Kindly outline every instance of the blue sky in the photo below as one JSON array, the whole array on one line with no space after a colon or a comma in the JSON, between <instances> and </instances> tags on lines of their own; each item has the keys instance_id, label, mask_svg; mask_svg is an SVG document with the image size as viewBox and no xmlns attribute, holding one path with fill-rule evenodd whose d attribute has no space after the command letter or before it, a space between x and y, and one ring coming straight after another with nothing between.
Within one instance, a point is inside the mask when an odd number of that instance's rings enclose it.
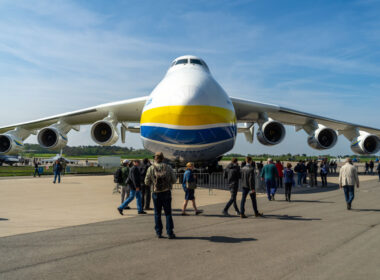
<instances>
[{"instance_id":1,"label":"blue sky","mask_svg":"<svg viewBox=\"0 0 380 280\"><path fill-rule=\"evenodd\" d=\"M208 64L213 75L231 96L276 104L312 113L380 128L380 1L155 1L0 1L0 94L1 100L0 125L5 125L83 108L103 103L147 95L161 79L173 59L184 54L193 54L202 57ZM288 127L286 140L274 147L265 147L258 143L248 144L240 135L233 151L244 153L296 153L321 154L307 146L305 132L294 132L294 128ZM69 145L94 144L89 135L89 127L84 126L80 133L69 132ZM332 154L351 154L348 141L341 135L337 146L328 152ZM142 147L138 135L128 134L127 146ZM35 137L30 137L27 142L36 142Z\"/></svg>"}]
</instances>

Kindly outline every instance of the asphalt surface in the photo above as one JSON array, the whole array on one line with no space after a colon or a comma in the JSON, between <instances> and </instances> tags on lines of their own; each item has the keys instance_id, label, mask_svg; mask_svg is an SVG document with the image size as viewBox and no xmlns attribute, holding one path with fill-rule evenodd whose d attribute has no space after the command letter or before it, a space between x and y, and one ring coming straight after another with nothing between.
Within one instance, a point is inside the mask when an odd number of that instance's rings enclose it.
<instances>
[{"instance_id":1,"label":"asphalt surface","mask_svg":"<svg viewBox=\"0 0 380 280\"><path fill-rule=\"evenodd\" d=\"M176 233L178 238L174 240L156 239L153 230L153 215L143 216L5 237L0 238L0 279L258 279L380 279L380 183L376 181L363 182L358 192L351 211L346 210L343 192L333 187L322 190L309 190L303 193L294 195L291 203L284 201L282 195L277 195L276 201L270 202L263 198L258 199L259 209L265 213L265 218L255 218L241 219L237 217L221 217L222 204L204 207L205 213L200 216L180 216L180 212L176 209L174 219ZM253 214L249 198L246 207L248 216ZM0 218L0 227L6 226L6 218Z\"/></svg>"}]
</instances>

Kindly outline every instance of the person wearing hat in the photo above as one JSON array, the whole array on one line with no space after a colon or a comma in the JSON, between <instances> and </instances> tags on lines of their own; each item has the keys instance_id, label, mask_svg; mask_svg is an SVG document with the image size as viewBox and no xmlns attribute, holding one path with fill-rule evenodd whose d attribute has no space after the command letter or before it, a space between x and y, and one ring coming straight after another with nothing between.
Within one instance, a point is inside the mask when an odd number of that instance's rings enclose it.
<instances>
[{"instance_id":1,"label":"person wearing hat","mask_svg":"<svg viewBox=\"0 0 380 280\"><path fill-rule=\"evenodd\" d=\"M183 178L183 182L182 185L185 192L185 199L182 210L182 215L187 217L186 208L189 200L191 201L196 215L197 215L203 212L202 210L198 210L196 206L194 192L195 194L196 183L196 179L193 172L194 168L194 164L190 162L186 164L187 169L184 174Z\"/></svg>"},{"instance_id":2,"label":"person wearing hat","mask_svg":"<svg viewBox=\"0 0 380 280\"><path fill-rule=\"evenodd\" d=\"M122 164L121 171L121 183L120 183L122 187L121 190L121 203L123 203L128 196L129 198L130 193L130 189L128 185L127 184L127 180L129 173L129 165L130 161L127 159L125 159ZM129 205L128 207L127 205L125 209L130 209Z\"/></svg>"},{"instance_id":3,"label":"person wearing hat","mask_svg":"<svg viewBox=\"0 0 380 280\"><path fill-rule=\"evenodd\" d=\"M352 201L354 200L354 190L355 184L359 189L359 179L358 175L357 170L353 164L351 158L347 158L345 163L340 170L339 175L339 184L340 188L344 190L345 198L347 205L347 210L351 210Z\"/></svg>"},{"instance_id":4,"label":"person wearing hat","mask_svg":"<svg viewBox=\"0 0 380 280\"><path fill-rule=\"evenodd\" d=\"M155 227L156 235L158 238L162 238L162 234L163 226L161 218L162 210L163 208L166 218L166 228L167 234L169 239L173 239L176 237L173 231L174 225L172 215L172 205L171 207L172 197L171 192L172 186L176 181L176 177L172 168L168 164L164 163L164 158L163 153L159 152L155 154L154 164L148 168L146 177L145 178L145 184L153 187L152 197L154 205Z\"/></svg>"}]
</instances>

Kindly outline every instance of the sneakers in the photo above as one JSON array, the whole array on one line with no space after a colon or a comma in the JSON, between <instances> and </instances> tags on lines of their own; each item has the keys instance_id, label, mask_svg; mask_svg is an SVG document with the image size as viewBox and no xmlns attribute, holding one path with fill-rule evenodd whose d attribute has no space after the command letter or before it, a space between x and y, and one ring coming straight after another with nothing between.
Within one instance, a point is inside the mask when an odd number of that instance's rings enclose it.
<instances>
[{"instance_id":1,"label":"sneakers","mask_svg":"<svg viewBox=\"0 0 380 280\"><path fill-rule=\"evenodd\" d=\"M173 233L169 235L168 234L168 239L175 239L176 237L177 236Z\"/></svg>"},{"instance_id":2,"label":"sneakers","mask_svg":"<svg viewBox=\"0 0 380 280\"><path fill-rule=\"evenodd\" d=\"M259 213L255 213L255 217L263 217L263 213L257 212Z\"/></svg>"},{"instance_id":3,"label":"sneakers","mask_svg":"<svg viewBox=\"0 0 380 280\"><path fill-rule=\"evenodd\" d=\"M240 214L240 217L243 218L249 218L244 214Z\"/></svg>"},{"instance_id":4,"label":"sneakers","mask_svg":"<svg viewBox=\"0 0 380 280\"><path fill-rule=\"evenodd\" d=\"M161 239L163 238L162 234L156 234L156 238Z\"/></svg>"},{"instance_id":5,"label":"sneakers","mask_svg":"<svg viewBox=\"0 0 380 280\"><path fill-rule=\"evenodd\" d=\"M139 211L138 214L147 214L147 212L143 211Z\"/></svg>"},{"instance_id":6,"label":"sneakers","mask_svg":"<svg viewBox=\"0 0 380 280\"><path fill-rule=\"evenodd\" d=\"M123 209L121 209L117 208L118 211L120 215L123 215Z\"/></svg>"},{"instance_id":7,"label":"sneakers","mask_svg":"<svg viewBox=\"0 0 380 280\"><path fill-rule=\"evenodd\" d=\"M351 210L351 203L347 203L347 210Z\"/></svg>"},{"instance_id":8,"label":"sneakers","mask_svg":"<svg viewBox=\"0 0 380 280\"><path fill-rule=\"evenodd\" d=\"M271 198L274 202L275 198L274 193L272 196L271 194Z\"/></svg>"}]
</instances>

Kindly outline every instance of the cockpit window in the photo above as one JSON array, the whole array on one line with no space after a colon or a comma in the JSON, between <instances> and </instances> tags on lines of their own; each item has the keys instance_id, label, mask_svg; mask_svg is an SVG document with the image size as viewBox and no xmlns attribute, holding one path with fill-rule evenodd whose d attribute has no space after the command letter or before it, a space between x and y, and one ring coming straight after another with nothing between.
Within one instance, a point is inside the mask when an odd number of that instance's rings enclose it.
<instances>
[{"instance_id":1,"label":"cockpit window","mask_svg":"<svg viewBox=\"0 0 380 280\"><path fill-rule=\"evenodd\" d=\"M176 61L175 65L182 64L187 64L188 63L188 59L180 59Z\"/></svg>"},{"instance_id":2,"label":"cockpit window","mask_svg":"<svg viewBox=\"0 0 380 280\"><path fill-rule=\"evenodd\" d=\"M203 65L201 61L198 59L190 59L190 63L193 64Z\"/></svg>"}]
</instances>

